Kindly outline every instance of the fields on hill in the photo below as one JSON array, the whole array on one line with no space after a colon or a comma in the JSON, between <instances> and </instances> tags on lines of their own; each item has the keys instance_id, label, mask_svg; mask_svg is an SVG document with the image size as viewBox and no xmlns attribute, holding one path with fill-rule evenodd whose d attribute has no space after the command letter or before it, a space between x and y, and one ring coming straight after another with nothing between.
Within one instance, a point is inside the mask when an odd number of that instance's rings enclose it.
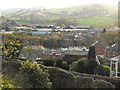
<instances>
[{"instance_id":1,"label":"fields on hill","mask_svg":"<svg viewBox=\"0 0 120 90\"><path fill-rule=\"evenodd\" d=\"M102 17L95 17L89 18L90 17L86 18L73 18L78 21L76 22L80 25L89 25L99 27L110 26L114 26L116 21L115 19Z\"/></svg>"},{"instance_id":2,"label":"fields on hill","mask_svg":"<svg viewBox=\"0 0 120 90\"><path fill-rule=\"evenodd\" d=\"M8 17L14 20L19 24L32 24L49 25L56 25L56 21L60 18L66 19L70 21L74 22L78 25L86 25L98 27L112 27L116 25L117 25L117 10L117 6L113 6L97 4L88 4L86 5L76 6L65 8L48 9L43 9L39 8L33 9L19 9L4 11L5 12L1 14L3 14L7 17ZM2 12L1 10L0 13Z\"/></svg>"},{"instance_id":3,"label":"fields on hill","mask_svg":"<svg viewBox=\"0 0 120 90\"><path fill-rule=\"evenodd\" d=\"M76 17L68 17L70 18L66 18L72 21L74 21L78 24L76 25L88 25L98 27L105 27L114 26L116 21L117 21L117 20L113 18L101 17L90 17L92 18L88 17L86 18ZM22 20L19 18L13 18L13 21L14 19L17 23L28 24L32 24L33 23L47 25L52 25L56 24L56 20L60 18L59 17L56 17L52 18L37 18L26 20L28 19L22 19Z\"/></svg>"}]
</instances>

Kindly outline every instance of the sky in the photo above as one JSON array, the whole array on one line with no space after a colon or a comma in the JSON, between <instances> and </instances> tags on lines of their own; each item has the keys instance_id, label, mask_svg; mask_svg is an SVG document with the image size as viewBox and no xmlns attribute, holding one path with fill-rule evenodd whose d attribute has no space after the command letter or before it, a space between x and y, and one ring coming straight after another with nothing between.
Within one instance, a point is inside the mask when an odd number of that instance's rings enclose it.
<instances>
[{"instance_id":1,"label":"sky","mask_svg":"<svg viewBox=\"0 0 120 90\"><path fill-rule=\"evenodd\" d=\"M118 4L119 0L0 0L0 10L3 10L15 8L23 8L38 7L42 7L40 6L51 8L58 8L67 7L80 5L84 4L93 3L105 4L116 5Z\"/></svg>"}]
</instances>

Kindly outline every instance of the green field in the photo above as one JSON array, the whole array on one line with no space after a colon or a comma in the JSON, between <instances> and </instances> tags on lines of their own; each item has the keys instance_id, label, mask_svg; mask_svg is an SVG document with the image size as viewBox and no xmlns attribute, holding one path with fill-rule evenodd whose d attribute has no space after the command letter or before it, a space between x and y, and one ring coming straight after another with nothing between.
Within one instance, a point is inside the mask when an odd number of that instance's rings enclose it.
<instances>
[{"instance_id":1,"label":"green field","mask_svg":"<svg viewBox=\"0 0 120 90\"><path fill-rule=\"evenodd\" d=\"M93 4L80 5L76 6L61 8L54 8L43 10L40 9L40 8L32 10L33 9L27 10L29 9L18 9L6 11L4 14L9 17L10 17L19 24L31 24L48 25L56 25L56 20L60 18L63 18L64 22L65 20L73 24L70 25L76 25L74 24L81 25L86 25L100 27L112 27L116 25L117 26L117 17L118 10L117 6L111 5L107 5L97 4L93 3ZM62 24L66 24L66 21L65 23ZM34 14L33 12L34 10Z\"/></svg>"},{"instance_id":2,"label":"green field","mask_svg":"<svg viewBox=\"0 0 120 90\"><path fill-rule=\"evenodd\" d=\"M109 18L101 17L93 17L91 18L72 18L70 19L76 20L79 25L90 25L98 27L110 26L114 26L116 21L116 19Z\"/></svg>"},{"instance_id":3,"label":"green field","mask_svg":"<svg viewBox=\"0 0 120 90\"><path fill-rule=\"evenodd\" d=\"M72 21L76 21L77 25L86 25L98 27L109 27L110 25L110 27L115 25L115 23L117 20L113 18L109 18L105 17L107 18L103 17L92 17L90 18L86 17L88 18L83 17L85 18L77 17L68 17L67 19L71 20ZM33 22L33 23L38 24L51 25L55 25L56 21L59 17L56 17L52 18L41 18L26 20L28 19L21 20L17 18L16 20L14 17L14 19L16 22L24 24L27 23L29 24Z\"/></svg>"}]
</instances>

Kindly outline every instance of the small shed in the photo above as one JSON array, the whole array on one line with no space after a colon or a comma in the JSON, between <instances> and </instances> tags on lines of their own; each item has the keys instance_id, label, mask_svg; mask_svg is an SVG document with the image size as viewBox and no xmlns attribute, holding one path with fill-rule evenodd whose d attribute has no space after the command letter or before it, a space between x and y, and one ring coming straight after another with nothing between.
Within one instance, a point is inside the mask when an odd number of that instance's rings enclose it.
<instances>
[{"instance_id":1,"label":"small shed","mask_svg":"<svg viewBox=\"0 0 120 90\"><path fill-rule=\"evenodd\" d=\"M109 59L108 59L110 62L110 76L113 76L118 77L118 74L120 74L120 70L119 72L118 69L120 66L120 55Z\"/></svg>"}]
</instances>

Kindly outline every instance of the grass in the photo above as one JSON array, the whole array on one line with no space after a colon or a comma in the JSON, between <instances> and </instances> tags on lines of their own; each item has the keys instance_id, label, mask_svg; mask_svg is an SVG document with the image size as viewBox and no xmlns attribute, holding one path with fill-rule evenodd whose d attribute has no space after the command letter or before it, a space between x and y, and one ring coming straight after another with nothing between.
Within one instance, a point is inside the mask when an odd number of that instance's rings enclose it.
<instances>
[{"instance_id":1,"label":"grass","mask_svg":"<svg viewBox=\"0 0 120 90\"><path fill-rule=\"evenodd\" d=\"M105 27L108 26L106 27L113 26L114 26L116 21L116 19L104 17L89 17L85 18L84 16L84 18L78 17L68 17L68 19L70 19L72 21L76 21L78 25L85 25L99 27ZM33 20L35 23L40 24L52 25L55 24L56 20L60 17L52 17L50 18L37 18ZM21 20L17 18L15 20L15 18L13 19L17 22L24 23L31 23L32 22L32 18L31 20Z\"/></svg>"},{"instance_id":2,"label":"grass","mask_svg":"<svg viewBox=\"0 0 120 90\"><path fill-rule=\"evenodd\" d=\"M76 20L79 25L90 25L98 27L110 26L114 26L116 20L111 18L99 17L85 18L81 18L77 17L79 18L72 18L70 19Z\"/></svg>"}]
</instances>

